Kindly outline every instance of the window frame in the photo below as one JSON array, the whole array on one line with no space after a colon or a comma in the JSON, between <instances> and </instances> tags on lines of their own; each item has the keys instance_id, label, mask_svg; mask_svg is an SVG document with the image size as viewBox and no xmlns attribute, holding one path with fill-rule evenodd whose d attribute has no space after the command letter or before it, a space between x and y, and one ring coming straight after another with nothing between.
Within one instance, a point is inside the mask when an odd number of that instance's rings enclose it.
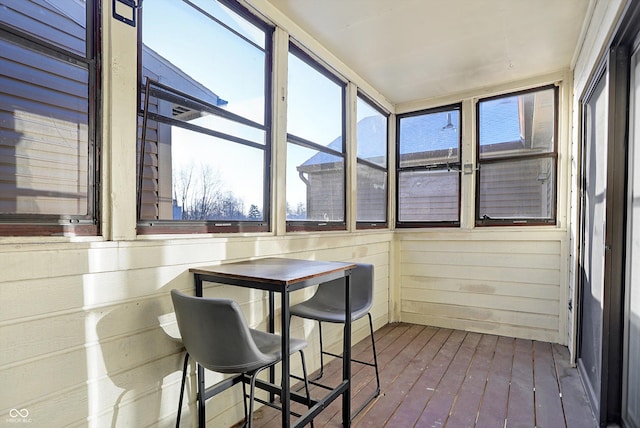
<instances>
[{"instance_id":1,"label":"window frame","mask_svg":"<svg viewBox=\"0 0 640 428\"><path fill-rule=\"evenodd\" d=\"M271 172L273 112L272 97L273 43L275 27L233 0L213 0L245 19L265 34L264 59L264 126L240 115L225 110L178 90L156 82L155 86L167 88L178 96L184 98L189 103L198 104L209 113L263 131L265 136L264 145L261 146L248 140L242 142L242 138L233 136L220 131L210 130L202 132L207 135L216 136L231 144L242 144L264 150L263 202L262 219L258 221L242 220L182 220L164 219L153 220L140 218L141 190L140 161L137 166L136 205L137 235L164 234L246 233L268 232L272 229L271 210ZM147 85L144 79L142 59L143 42L142 38L143 12L140 12L138 31L138 75L137 120L143 119L145 115L143 98ZM209 18L254 46L252 41L213 17ZM153 119L166 124L176 124L172 121L160 120L155 114ZM136 144L139 145L140 140L136 138ZM181 126L185 129L192 128Z\"/></svg>"},{"instance_id":2,"label":"window frame","mask_svg":"<svg viewBox=\"0 0 640 428\"><path fill-rule=\"evenodd\" d=\"M287 132L286 137L287 149L289 144L293 144L302 147L342 158L344 167L343 172L343 221L293 220L286 219L286 232L323 231L342 231L346 230L348 209L346 205L347 181L348 167L347 163L346 120L346 104L347 82L343 80L329 70L293 41L290 39L288 53L292 54L341 88L342 95L341 97L342 121L341 125L342 151L339 152L328 147Z\"/></svg>"},{"instance_id":3,"label":"window frame","mask_svg":"<svg viewBox=\"0 0 640 428\"><path fill-rule=\"evenodd\" d=\"M357 170L358 164L386 173L385 190L385 219L383 222L357 221L358 211L357 199L355 204L356 210L356 230L377 229L383 229L388 228L389 224L389 144L390 120L391 114L383 108L365 93L358 88L357 93L357 99L360 99L376 111L385 117L386 125L385 152L386 161L384 168L380 165L373 163L359 157L357 148L358 144L358 136L356 131L356 148L355 152L356 162L356 171L354 171L354 181L356 184L356 194L358 187ZM356 130L357 128L357 118L356 120Z\"/></svg>"},{"instance_id":4,"label":"window frame","mask_svg":"<svg viewBox=\"0 0 640 428\"><path fill-rule=\"evenodd\" d=\"M462 148L462 129L463 107L462 102L457 102L452 104L425 109L399 114L396 117L396 224L396 228L431 228L454 227L460 227L461 223L462 193L462 163L463 159ZM400 145L401 129L400 124L402 119L411 117L451 111L456 109L459 113L458 134L458 161L454 163L441 163L408 167L401 167ZM400 221L400 191L399 186L401 173L405 172L422 171L453 171L458 173L457 220L453 221L446 220L440 221Z\"/></svg>"},{"instance_id":5,"label":"window frame","mask_svg":"<svg viewBox=\"0 0 640 428\"><path fill-rule=\"evenodd\" d=\"M532 88L496 95L478 99L475 106L476 122L476 141L475 145L476 153L475 205L475 226L480 227L503 226L553 226L557 225L558 181L558 157L559 113L559 89L557 85L550 84ZM480 103L493 100L517 96L537 92L541 92L552 88L554 92L554 112L553 151L542 153L518 155L513 155L482 160L480 154ZM551 218L547 220L532 218L480 218L480 200L482 165L495 164L525 160L543 159L544 158L551 158L554 171L554 193Z\"/></svg>"},{"instance_id":6,"label":"window frame","mask_svg":"<svg viewBox=\"0 0 640 428\"><path fill-rule=\"evenodd\" d=\"M83 56L53 44L17 28L0 23L0 35L4 39L23 47L52 57L64 62L83 67L88 73L87 97L87 213L83 215L31 214L0 214L0 237L7 236L97 236L100 232L100 212L99 208L100 194L100 131L102 127L102 119L98 112L102 97L101 90L101 42L100 25L101 9L97 2L87 0L85 14L85 52Z\"/></svg>"}]
</instances>

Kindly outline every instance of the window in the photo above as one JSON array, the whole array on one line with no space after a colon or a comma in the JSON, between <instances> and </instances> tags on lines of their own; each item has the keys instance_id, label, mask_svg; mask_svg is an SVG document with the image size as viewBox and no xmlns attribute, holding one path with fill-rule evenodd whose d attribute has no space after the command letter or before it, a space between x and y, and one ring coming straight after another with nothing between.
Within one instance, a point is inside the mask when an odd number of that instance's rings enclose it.
<instances>
[{"instance_id":1,"label":"window","mask_svg":"<svg viewBox=\"0 0 640 428\"><path fill-rule=\"evenodd\" d=\"M387 161L388 139L388 113L383 112L362 94L358 94L357 103L357 180L356 184L357 192L357 228L387 227L388 165Z\"/></svg>"},{"instance_id":2,"label":"window","mask_svg":"<svg viewBox=\"0 0 640 428\"><path fill-rule=\"evenodd\" d=\"M477 110L478 142L477 153L479 169L476 184L476 225L546 224L555 223L557 150L557 88L552 86L543 88L479 100Z\"/></svg>"},{"instance_id":3,"label":"window","mask_svg":"<svg viewBox=\"0 0 640 428\"><path fill-rule=\"evenodd\" d=\"M20 0L0 0L0 129L0 235L68 235L94 235L98 233L96 204L97 198L96 122L98 37L94 32L98 18L93 1L55 1L39 2Z\"/></svg>"},{"instance_id":4,"label":"window","mask_svg":"<svg viewBox=\"0 0 640 428\"><path fill-rule=\"evenodd\" d=\"M139 119L138 165L138 233L187 233L210 232L269 231L269 217L271 128L270 73L272 28L238 6L210 0L146 0L142 8L141 55L141 89Z\"/></svg>"},{"instance_id":5,"label":"window","mask_svg":"<svg viewBox=\"0 0 640 428\"><path fill-rule=\"evenodd\" d=\"M286 178L287 230L336 229L345 229L345 146L344 141L345 125L344 114L345 84L314 61L299 48L291 43L288 66L287 157Z\"/></svg>"},{"instance_id":6,"label":"window","mask_svg":"<svg viewBox=\"0 0 640 428\"><path fill-rule=\"evenodd\" d=\"M456 226L460 224L461 124L461 104L398 115L397 174L398 200L397 213L397 227L444 226Z\"/></svg>"}]
</instances>

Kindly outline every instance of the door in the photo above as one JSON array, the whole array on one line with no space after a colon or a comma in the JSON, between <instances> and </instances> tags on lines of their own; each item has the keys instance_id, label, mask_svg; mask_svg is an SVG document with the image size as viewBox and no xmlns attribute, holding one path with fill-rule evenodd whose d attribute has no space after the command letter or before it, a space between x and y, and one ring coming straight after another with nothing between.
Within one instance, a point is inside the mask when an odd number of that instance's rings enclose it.
<instances>
[{"instance_id":1,"label":"door","mask_svg":"<svg viewBox=\"0 0 640 428\"><path fill-rule=\"evenodd\" d=\"M601 426L621 420L622 395L623 289L625 259L626 177L629 88L629 50L625 44L611 48L603 64L601 73L583 99L582 106L581 213L579 267L578 275L579 283L579 319L577 351L579 369L590 399L595 415Z\"/></svg>"},{"instance_id":2,"label":"door","mask_svg":"<svg viewBox=\"0 0 640 428\"><path fill-rule=\"evenodd\" d=\"M623 362L623 391L622 416L625 426L632 428L640 428L640 54L637 46L630 62L630 98L629 121L628 172L627 222L626 239L627 244L626 258L624 335Z\"/></svg>"},{"instance_id":3,"label":"door","mask_svg":"<svg viewBox=\"0 0 640 428\"><path fill-rule=\"evenodd\" d=\"M583 104L583 143L581 201L582 212L580 262L579 267L579 304L580 318L578 344L578 365L595 413L599 414L600 408L602 380L602 350L604 278L607 165L603 160L607 158L607 128L608 118L607 73L602 73L597 82Z\"/></svg>"}]
</instances>

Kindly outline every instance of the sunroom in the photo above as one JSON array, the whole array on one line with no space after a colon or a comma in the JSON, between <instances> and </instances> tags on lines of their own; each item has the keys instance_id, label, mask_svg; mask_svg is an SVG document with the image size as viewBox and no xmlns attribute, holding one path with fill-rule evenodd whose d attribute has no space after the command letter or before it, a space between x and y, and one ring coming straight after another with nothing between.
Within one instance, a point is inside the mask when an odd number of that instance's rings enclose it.
<instances>
[{"instance_id":1,"label":"sunroom","mask_svg":"<svg viewBox=\"0 0 640 428\"><path fill-rule=\"evenodd\" d=\"M0 0L0 343L1 422L51 426L175 426L184 348L167 334L175 325L170 290L194 293L193 268L272 258L363 263L374 265L373 326L381 338L401 331L460 332L484 341L534 341L559 351L579 377L597 424L640 427L640 314L636 226L639 187L635 165L637 41L640 6L632 0L449 1L407 0ZM252 329L267 328L268 294L262 291L208 282L203 294L237 300ZM207 411L208 426L229 426L243 420L242 392L233 388L212 399ZM318 329L315 323L293 318L290 335L307 339L310 371L319 369ZM196 426L195 377L192 365L181 423ZM337 352L343 339L339 325L323 331L325 345ZM369 326L360 319L352 325L354 350L368 339ZM312 288L292 292L291 303L303 302L313 294ZM452 413L438 423L456 428ZM372 420L385 427L402 422Z\"/></svg>"}]
</instances>

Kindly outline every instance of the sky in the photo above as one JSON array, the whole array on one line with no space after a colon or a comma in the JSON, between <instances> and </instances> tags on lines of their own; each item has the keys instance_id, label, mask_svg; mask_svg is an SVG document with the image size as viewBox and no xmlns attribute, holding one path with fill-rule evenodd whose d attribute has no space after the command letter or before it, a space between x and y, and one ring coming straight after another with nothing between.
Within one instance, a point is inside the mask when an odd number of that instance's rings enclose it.
<instances>
[{"instance_id":1,"label":"sky","mask_svg":"<svg viewBox=\"0 0 640 428\"><path fill-rule=\"evenodd\" d=\"M145 0L143 4L143 39L144 43L197 81L228 102L224 108L259 123L264 123L264 34L243 19L210 0L190 0L194 3L244 35L255 45L241 39L228 30L184 3L176 0ZM342 120L342 88L291 54L289 59L288 116L288 132L326 146L341 134ZM218 168L222 179L236 196L244 200L246 209L253 203L262 208L262 186L256 186L262 179L263 173L259 150L248 150L240 145L226 142L222 144L214 138L175 128L172 135L174 171L207 162ZM287 152L287 202L293 207L306 200L306 189L295 168L317 152L289 145ZM224 131L244 138L247 134L236 125ZM215 121L210 117L198 119L211 126Z\"/></svg>"}]
</instances>

